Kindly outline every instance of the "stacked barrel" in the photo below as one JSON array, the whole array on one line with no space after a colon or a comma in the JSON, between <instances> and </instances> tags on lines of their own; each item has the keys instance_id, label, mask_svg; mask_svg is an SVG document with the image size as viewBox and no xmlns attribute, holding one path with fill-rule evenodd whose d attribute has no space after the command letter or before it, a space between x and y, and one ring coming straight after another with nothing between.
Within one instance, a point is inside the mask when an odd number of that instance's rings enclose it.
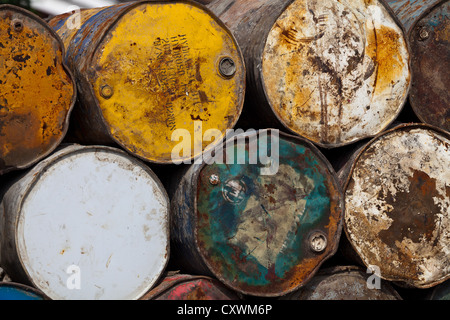
<instances>
[{"instance_id":1,"label":"stacked barrel","mask_svg":"<svg viewBox=\"0 0 450 320\"><path fill-rule=\"evenodd\" d=\"M445 299L450 270L450 143L448 101L448 1L226 0L199 1L181 0L173 1L133 1L107 7L70 12L45 21L22 8L0 5L0 148L0 299L104 300L239 300L252 298L293 300L354 299L405 299L418 294L425 299Z\"/></svg>"}]
</instances>

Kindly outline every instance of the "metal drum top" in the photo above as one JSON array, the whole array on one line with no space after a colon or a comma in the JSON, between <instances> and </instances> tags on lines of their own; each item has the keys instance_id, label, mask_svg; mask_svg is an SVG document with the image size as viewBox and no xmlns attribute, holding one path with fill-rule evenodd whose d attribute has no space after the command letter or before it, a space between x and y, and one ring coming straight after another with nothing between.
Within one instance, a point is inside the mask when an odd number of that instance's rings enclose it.
<instances>
[{"instance_id":1,"label":"metal drum top","mask_svg":"<svg viewBox=\"0 0 450 320\"><path fill-rule=\"evenodd\" d=\"M450 137L448 133L437 128L422 124L399 126L373 139L357 156L345 186L345 214L344 223L347 236L353 247L365 264L379 266L382 279L400 282L408 286L426 288L436 285L450 277L450 244L449 240L450 224L450 150Z\"/></svg>"},{"instance_id":2,"label":"metal drum top","mask_svg":"<svg viewBox=\"0 0 450 320\"><path fill-rule=\"evenodd\" d=\"M68 126L69 115L75 101L76 91L74 82L70 73L63 64L64 47L55 32L41 19L30 12L14 6L6 5L0 5L0 156L0 174L13 170L26 168L37 162L46 156L56 148L65 136Z\"/></svg>"},{"instance_id":3,"label":"metal drum top","mask_svg":"<svg viewBox=\"0 0 450 320\"><path fill-rule=\"evenodd\" d=\"M224 160L232 154L237 158L232 162L205 164L198 173L195 195L195 243L203 260L214 275L231 288L241 293L259 296L278 296L293 290L308 280L324 260L333 254L337 248L341 230L343 203L342 195L333 170L326 160L314 146L305 140L281 133L274 141L274 131L263 130L236 136L237 143L224 149ZM274 158L265 165L250 160L255 156L263 154L267 150L274 156L278 148L279 160ZM238 143L246 135L248 140L243 144ZM259 152L254 149L256 141L260 147ZM263 132L272 138L260 136Z\"/></svg>"},{"instance_id":4,"label":"metal drum top","mask_svg":"<svg viewBox=\"0 0 450 320\"><path fill-rule=\"evenodd\" d=\"M23 178L14 183L4 196L2 203L4 210L1 263L13 280L22 277L54 300L93 299L97 300L122 299L137 299L151 288L165 268L169 254L168 211L169 207L167 194L154 173L139 161L120 150L97 146L85 147L70 145L43 161Z\"/></svg>"},{"instance_id":5,"label":"metal drum top","mask_svg":"<svg viewBox=\"0 0 450 320\"><path fill-rule=\"evenodd\" d=\"M268 36L263 54L262 69L266 94L278 119L290 130L307 138L324 147L334 147L344 145L380 133L395 119L405 103L410 85L409 52L402 30L381 1L351 1L317 0L311 1L297 0L290 4L273 26Z\"/></svg>"},{"instance_id":6,"label":"metal drum top","mask_svg":"<svg viewBox=\"0 0 450 320\"><path fill-rule=\"evenodd\" d=\"M178 142L172 140L172 133L178 129L186 130L192 137L199 130L203 133L210 129L218 130L224 137L226 129L232 128L238 120L242 110L245 88L245 68L240 51L231 33L212 13L201 5L188 1L161 2L157 1L128 2L128 3L100 9L82 10L80 14L81 28L75 32L70 27L75 17L66 15L54 18L50 23L61 36L67 47L67 61L77 72L81 88L87 95L83 101L85 109L98 107L108 135L116 142L139 158L161 164L171 163L171 152ZM199 155L210 142L203 142L201 151L193 148L197 141L192 140L192 153L181 160L187 160ZM202 123L202 129L195 126L195 121Z\"/></svg>"}]
</instances>

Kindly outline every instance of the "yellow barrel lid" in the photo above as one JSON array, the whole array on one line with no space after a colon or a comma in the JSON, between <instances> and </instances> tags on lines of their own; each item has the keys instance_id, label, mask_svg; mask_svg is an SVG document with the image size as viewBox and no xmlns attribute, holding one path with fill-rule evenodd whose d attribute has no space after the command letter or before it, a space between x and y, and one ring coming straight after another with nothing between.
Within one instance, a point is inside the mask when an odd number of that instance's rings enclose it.
<instances>
[{"instance_id":1,"label":"yellow barrel lid","mask_svg":"<svg viewBox=\"0 0 450 320\"><path fill-rule=\"evenodd\" d=\"M92 87L93 94L109 134L114 141L139 158L155 163L172 163L172 151L181 143L181 139L189 139L190 150L180 150L181 154L176 160L190 160L199 155L214 139L208 135L212 134L218 141L224 137L227 129L232 129L239 118L243 106L245 91L245 69L240 50L231 32L209 10L198 4L186 1L166 2L155 2L145 1L132 4L118 14L108 30L96 44L89 69L85 74ZM82 21L84 16L94 19L100 19L101 12L96 8L95 15L89 14L90 9L81 11ZM81 37L90 30L81 28ZM68 52L74 56L80 52ZM73 39L80 38L78 33ZM58 33L65 33L62 28ZM67 45L69 41L63 37Z\"/></svg>"}]
</instances>

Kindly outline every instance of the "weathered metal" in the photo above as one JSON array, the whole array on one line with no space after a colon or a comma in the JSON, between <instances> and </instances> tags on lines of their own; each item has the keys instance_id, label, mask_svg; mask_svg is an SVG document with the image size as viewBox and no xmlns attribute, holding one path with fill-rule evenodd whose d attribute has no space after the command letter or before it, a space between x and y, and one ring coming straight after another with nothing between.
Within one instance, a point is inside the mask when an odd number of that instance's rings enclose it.
<instances>
[{"instance_id":1,"label":"weathered metal","mask_svg":"<svg viewBox=\"0 0 450 320\"><path fill-rule=\"evenodd\" d=\"M101 144L116 143L137 157L153 163L163 164L172 163L172 151L178 142L171 138L176 129L186 130L192 138L192 153L183 156L180 160L188 160L198 156L212 141L202 141L200 151L196 147L204 133L211 129L218 130L222 135L217 141L225 136L226 129L231 129L237 121L242 111L245 89L245 67L240 50L232 34L220 20L202 5L189 1L135 1L105 8L87 9L55 17L49 23L61 37L67 49L66 61L74 71L80 91L80 105L73 116L74 130L77 141ZM201 130L195 125L196 121L202 123Z\"/></svg>"},{"instance_id":2,"label":"weathered metal","mask_svg":"<svg viewBox=\"0 0 450 320\"><path fill-rule=\"evenodd\" d=\"M280 296L296 289L310 279L322 263L336 252L341 232L343 208L343 196L332 167L326 159L312 143L303 138L282 133L271 129L236 134L218 147L214 154L204 158L202 163L190 165L179 183L171 202L172 216L171 231L173 259L181 269L191 273L213 276L235 291L246 295L270 297ZM273 156L268 159L261 158L262 154Z\"/></svg>"},{"instance_id":3,"label":"weathered metal","mask_svg":"<svg viewBox=\"0 0 450 320\"><path fill-rule=\"evenodd\" d=\"M395 281L408 287L429 288L450 278L450 243L449 239L450 229L450 150L450 134L442 129L424 124L407 124L396 127L377 136L358 152L350 168L344 187L345 203L344 231L353 248L366 266L374 265L379 267L383 279Z\"/></svg>"},{"instance_id":4,"label":"weathered metal","mask_svg":"<svg viewBox=\"0 0 450 320\"><path fill-rule=\"evenodd\" d=\"M28 284L39 289L52 299L75 300L137 299L148 291L156 282L163 272L169 257L169 199L162 185L154 173L140 161L121 150L102 146L88 146L70 145L59 150L27 172L23 177L12 180L0 205L0 263L13 281Z\"/></svg>"},{"instance_id":5,"label":"weathered metal","mask_svg":"<svg viewBox=\"0 0 450 320\"><path fill-rule=\"evenodd\" d=\"M380 280L380 286L372 288L378 280L371 279L372 274L367 272L356 266L340 266L325 269L318 272L305 286L294 292L281 298L285 300L402 300L402 298L389 282Z\"/></svg>"},{"instance_id":6,"label":"weathered metal","mask_svg":"<svg viewBox=\"0 0 450 320\"><path fill-rule=\"evenodd\" d=\"M48 155L60 144L66 134L70 113L75 102L76 94L76 88L70 72L63 63L64 47L56 33L40 18L27 10L11 5L0 5L0 175L13 170L27 168Z\"/></svg>"},{"instance_id":7,"label":"weathered metal","mask_svg":"<svg viewBox=\"0 0 450 320\"><path fill-rule=\"evenodd\" d=\"M450 2L446 0L388 0L389 4L397 15L407 31L407 39L410 45L412 61L411 66L413 76L409 99L412 107L417 116L421 121L441 128L450 132L450 95L449 91L450 85L450 76L448 71L450 67L450 38L449 34L450 26Z\"/></svg>"},{"instance_id":8,"label":"weathered metal","mask_svg":"<svg viewBox=\"0 0 450 320\"><path fill-rule=\"evenodd\" d=\"M318 145L328 148L342 146L380 133L397 117L407 98L410 84L409 51L402 28L384 1L290 0L215 0L207 6L220 17L233 32L244 53L247 69L249 105L255 110L253 114L261 115L261 120L271 119L267 126L284 128L309 139Z\"/></svg>"},{"instance_id":9,"label":"weathered metal","mask_svg":"<svg viewBox=\"0 0 450 320\"><path fill-rule=\"evenodd\" d=\"M199 275L176 274L167 276L149 292L143 296L141 300L240 300L239 296L221 283L220 281L210 277Z\"/></svg>"},{"instance_id":10,"label":"weathered metal","mask_svg":"<svg viewBox=\"0 0 450 320\"><path fill-rule=\"evenodd\" d=\"M22 284L10 282L0 282L0 301L10 300L14 301L25 300L48 300L44 293L36 289Z\"/></svg>"}]
</instances>

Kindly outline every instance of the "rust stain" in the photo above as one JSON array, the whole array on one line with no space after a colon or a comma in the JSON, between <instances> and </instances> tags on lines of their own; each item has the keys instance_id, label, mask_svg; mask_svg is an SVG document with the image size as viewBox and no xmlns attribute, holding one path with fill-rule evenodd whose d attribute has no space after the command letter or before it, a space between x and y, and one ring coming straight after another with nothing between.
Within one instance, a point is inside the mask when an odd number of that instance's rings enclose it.
<instances>
[{"instance_id":1,"label":"rust stain","mask_svg":"<svg viewBox=\"0 0 450 320\"><path fill-rule=\"evenodd\" d=\"M400 34L393 29L382 25L375 29L371 32L369 32L367 40L369 45L366 50L366 54L370 55L373 59L375 64L376 72L375 94L385 91L391 88L396 83L393 83L392 79L396 79L401 76L405 67L401 52L401 43Z\"/></svg>"},{"instance_id":2,"label":"rust stain","mask_svg":"<svg viewBox=\"0 0 450 320\"><path fill-rule=\"evenodd\" d=\"M433 197L443 197L436 191L436 179L431 178L424 172L415 170L413 176L409 177L410 185L410 189L398 192L395 196L388 192L386 198L386 202L392 205L392 211L390 211L389 216L393 221L388 229L380 231L378 235L383 242L392 247L396 246L396 242L400 242L405 238L410 239L414 242L419 243L424 235L427 241L431 241L439 219L440 207L434 202ZM417 228L422 232L417 232ZM413 230L410 226L414 226Z\"/></svg>"},{"instance_id":3,"label":"rust stain","mask_svg":"<svg viewBox=\"0 0 450 320\"><path fill-rule=\"evenodd\" d=\"M370 1L349 4L328 0L323 1L295 1L280 16L273 26L267 39L263 54L263 71L265 91L272 109L283 125L292 131L307 138L324 147L340 146L378 133L395 118L406 97L410 82L407 46L400 29L380 2Z\"/></svg>"},{"instance_id":4,"label":"rust stain","mask_svg":"<svg viewBox=\"0 0 450 320\"><path fill-rule=\"evenodd\" d=\"M72 80L62 64L62 48L56 38L44 24L31 17L12 11L0 10L0 63L1 67L0 76L0 173L11 169L29 165L52 150L62 138L65 132L67 118L74 101L75 92ZM11 22L14 18L22 21L23 29L19 32L12 29Z\"/></svg>"},{"instance_id":5,"label":"rust stain","mask_svg":"<svg viewBox=\"0 0 450 320\"><path fill-rule=\"evenodd\" d=\"M382 278L393 281L399 281L413 287L426 288L434 285L450 277L450 270L448 234L450 199L449 170L449 138L448 133L426 125L406 125L380 136L364 149L355 164L345 191L345 226L346 234L352 245L366 265L376 265L380 267Z\"/></svg>"}]
</instances>

